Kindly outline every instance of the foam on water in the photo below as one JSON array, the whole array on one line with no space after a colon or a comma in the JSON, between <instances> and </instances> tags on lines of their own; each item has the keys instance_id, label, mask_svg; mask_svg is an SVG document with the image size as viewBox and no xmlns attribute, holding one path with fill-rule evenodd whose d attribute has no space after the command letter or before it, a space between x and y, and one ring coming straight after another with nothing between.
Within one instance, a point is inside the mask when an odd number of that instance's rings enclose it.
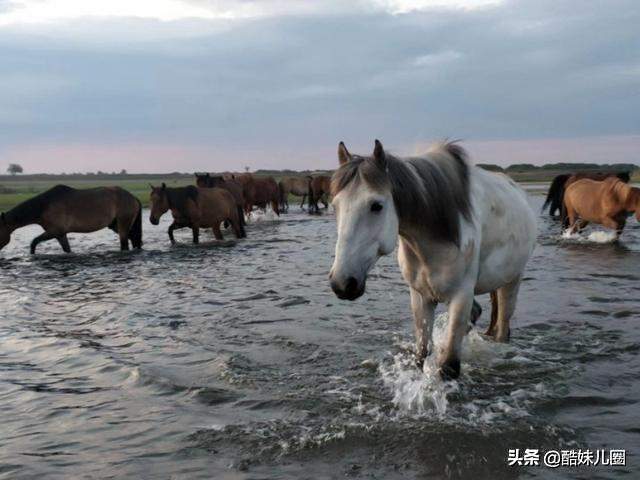
<instances>
[{"instance_id":1,"label":"foam on water","mask_svg":"<svg viewBox=\"0 0 640 480\"><path fill-rule=\"evenodd\" d=\"M526 368L528 363L532 362L527 353L507 344L500 344L486 339L473 328L463 340L461 358L463 362L461 381L442 381L436 363L437 355L433 354L426 359L422 372L416 368L410 345L402 345L402 352L393 355L390 362L380 362L379 371L383 383L392 395L392 402L399 415L421 416L426 415L435 416L441 420L459 420L460 411L464 411L466 419L473 423L490 423L505 415L523 417L528 415L527 407L535 399L544 396L548 393L544 385L538 384L496 394L488 399L479 399L467 396L470 390L474 390L478 385L473 382L487 382L486 378L476 379L480 375L504 365L517 369ZM444 313L437 316L434 323L433 340L434 350L438 351L446 340L448 314Z\"/></svg>"},{"instance_id":2,"label":"foam on water","mask_svg":"<svg viewBox=\"0 0 640 480\"><path fill-rule=\"evenodd\" d=\"M259 223L267 221L274 221L280 219L273 210L270 209L266 211L258 210L251 211L251 214L247 220L247 224Z\"/></svg>"},{"instance_id":3,"label":"foam on water","mask_svg":"<svg viewBox=\"0 0 640 480\"><path fill-rule=\"evenodd\" d=\"M565 240L570 240L580 242L584 242L597 243L602 244L611 243L617 240L617 236L614 231L610 231L598 230L591 232L588 236L584 236L579 233L570 233L569 229L562 232L561 238Z\"/></svg>"}]
</instances>

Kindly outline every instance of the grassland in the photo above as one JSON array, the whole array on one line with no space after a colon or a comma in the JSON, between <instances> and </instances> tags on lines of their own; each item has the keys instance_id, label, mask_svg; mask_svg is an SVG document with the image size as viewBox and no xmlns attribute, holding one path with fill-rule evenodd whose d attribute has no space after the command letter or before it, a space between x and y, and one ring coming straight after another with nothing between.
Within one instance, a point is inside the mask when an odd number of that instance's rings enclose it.
<instances>
[{"instance_id":1,"label":"grassland","mask_svg":"<svg viewBox=\"0 0 640 480\"><path fill-rule=\"evenodd\" d=\"M158 185L164 182L169 186L183 186L193 183L193 175L184 175L168 174L166 175L152 175L144 176L140 175L88 176L50 176L46 175L20 176L11 177L7 176L0 176L0 211L6 211L21 202L58 184L64 184L76 188L91 188L95 187L117 185L129 191L139 199L147 207L149 200L150 183Z\"/></svg>"},{"instance_id":2,"label":"grassland","mask_svg":"<svg viewBox=\"0 0 640 480\"><path fill-rule=\"evenodd\" d=\"M159 185L163 182L172 187L194 184L194 176L190 174L171 173L165 174L67 175L18 175L14 176L0 175L0 211L5 211L13 207L21 202L58 184L63 184L78 188L89 188L103 186L117 185L129 191L139 199L144 206L148 206L149 198L149 184ZM550 182L557 174L566 173L566 170L541 169L531 170L524 169L520 171L510 171L506 172L517 181L522 183L539 182ZM256 175L271 175L278 179L284 176L317 174L329 172L260 171ZM631 181L640 182L640 170L635 170Z\"/></svg>"}]
</instances>

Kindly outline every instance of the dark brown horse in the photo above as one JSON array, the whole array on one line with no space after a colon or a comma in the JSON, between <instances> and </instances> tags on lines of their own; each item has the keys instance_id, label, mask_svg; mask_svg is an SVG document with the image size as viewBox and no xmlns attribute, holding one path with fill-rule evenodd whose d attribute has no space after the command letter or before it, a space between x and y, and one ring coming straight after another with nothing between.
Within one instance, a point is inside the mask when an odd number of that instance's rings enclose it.
<instances>
[{"instance_id":1,"label":"dark brown horse","mask_svg":"<svg viewBox=\"0 0 640 480\"><path fill-rule=\"evenodd\" d=\"M305 176L303 177L285 177L278 183L280 194L280 200L281 210L284 212L288 212L289 207L288 198L290 194L295 196L302 197L300 208L303 208L305 200L308 196L310 191L310 183L313 177L309 176Z\"/></svg>"},{"instance_id":2,"label":"dark brown horse","mask_svg":"<svg viewBox=\"0 0 640 480\"><path fill-rule=\"evenodd\" d=\"M324 209L328 208L328 201L331 189L330 187L331 183L331 177L322 175L313 177L310 183L310 188L309 211L317 213L319 212L318 201L321 201L324 205Z\"/></svg>"},{"instance_id":3,"label":"dark brown horse","mask_svg":"<svg viewBox=\"0 0 640 480\"><path fill-rule=\"evenodd\" d=\"M256 177L248 172L237 176L236 178L243 187L243 191L245 200L245 212L249 215L255 206L264 210L270 205L275 213L279 216L279 203L280 197L278 185L273 177Z\"/></svg>"},{"instance_id":4,"label":"dark brown horse","mask_svg":"<svg viewBox=\"0 0 640 480\"><path fill-rule=\"evenodd\" d=\"M562 174L555 177L551 184L544 204L542 208L543 212L549 205L549 215L554 216L556 211L561 212L562 208L565 189L572 183L581 179L588 179L600 181L613 176L617 177L627 184L631 178L629 172L579 172L574 174Z\"/></svg>"},{"instance_id":5,"label":"dark brown horse","mask_svg":"<svg viewBox=\"0 0 640 480\"><path fill-rule=\"evenodd\" d=\"M13 231L26 225L39 224L45 231L31 242L31 254L35 253L38 243L55 238L66 253L71 251L67 235L69 233L88 233L97 231L107 227L118 233L122 250L128 250L130 240L133 247L139 249L142 245L141 205L138 199L128 192L118 187L103 187L79 190L63 185L58 185L20 204L2 215L0 219L0 249L10 241L10 236Z\"/></svg>"},{"instance_id":6,"label":"dark brown horse","mask_svg":"<svg viewBox=\"0 0 640 480\"><path fill-rule=\"evenodd\" d=\"M231 225L237 238L242 238L246 235L241 227L239 213L236 207L236 203L232 195L227 190L220 188L198 188L194 186L190 186L175 188L169 188L163 183L161 187L151 186L150 198L151 204L150 222L158 226L161 216L170 209L174 220L167 231L172 244L175 243L173 231L180 228L191 228L193 233L193 243L199 243L199 228L212 228L215 238L222 241L223 237L220 227L222 223L228 221Z\"/></svg>"},{"instance_id":7,"label":"dark brown horse","mask_svg":"<svg viewBox=\"0 0 640 480\"><path fill-rule=\"evenodd\" d=\"M244 206L245 202L244 198L243 187L238 181L231 177L227 178L219 175L210 175L209 173L201 174L196 174L196 183L198 187L205 188L223 188L231 193L236 203L238 209L241 226L244 236L244 227L246 224L244 216Z\"/></svg>"}]
</instances>

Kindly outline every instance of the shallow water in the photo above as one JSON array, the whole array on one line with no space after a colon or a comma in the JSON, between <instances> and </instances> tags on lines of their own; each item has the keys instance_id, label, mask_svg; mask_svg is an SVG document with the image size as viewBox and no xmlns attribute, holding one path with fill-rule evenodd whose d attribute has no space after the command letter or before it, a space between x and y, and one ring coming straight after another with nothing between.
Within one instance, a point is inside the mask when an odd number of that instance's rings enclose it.
<instances>
[{"instance_id":1,"label":"shallow water","mask_svg":"<svg viewBox=\"0 0 640 480\"><path fill-rule=\"evenodd\" d=\"M40 244L38 256L28 256L28 241L39 232L37 227L20 230L0 256L0 385L0 478L100 478L104 477L262 479L339 478L607 478L638 478L640 374L640 226L631 220L619 244L604 236L561 239L558 223L541 216L539 242L522 287L509 345L496 345L472 331L465 342L461 381L443 385L428 364L424 373L414 369L409 351L413 341L409 297L393 257L384 258L374 270L365 296L355 303L341 302L330 291L326 279L333 253L335 227L333 215L286 214L279 222L262 216L248 227L248 240L190 246L188 230L178 234L182 244L171 248L166 235L167 217L159 228L145 223L145 250L120 254L112 232L70 236L74 254L62 255L56 243ZM576 448L626 448L627 466L551 470L543 467L507 467L507 450L511 448L565 449ZM486 327L489 309L484 295L480 327ZM440 335L447 315L439 314L436 336ZM538 210L543 197L535 196L531 200Z\"/></svg>"}]
</instances>

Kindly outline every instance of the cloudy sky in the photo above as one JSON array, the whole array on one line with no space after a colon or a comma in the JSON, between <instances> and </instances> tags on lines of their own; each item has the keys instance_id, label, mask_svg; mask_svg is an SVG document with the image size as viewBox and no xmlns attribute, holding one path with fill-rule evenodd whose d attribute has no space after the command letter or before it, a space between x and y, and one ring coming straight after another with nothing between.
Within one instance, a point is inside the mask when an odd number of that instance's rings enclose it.
<instances>
[{"instance_id":1,"label":"cloudy sky","mask_svg":"<svg viewBox=\"0 0 640 480\"><path fill-rule=\"evenodd\" d=\"M580 161L640 163L640 4L635 0L325 0L0 0L0 170L10 162L21 163L27 172L117 171L158 172L252 168L328 168L336 164L336 144L343 139L354 152L370 152L374 138L380 138L388 149L400 154L421 152L431 141L446 137L463 139L475 161L498 163Z\"/></svg>"}]
</instances>

